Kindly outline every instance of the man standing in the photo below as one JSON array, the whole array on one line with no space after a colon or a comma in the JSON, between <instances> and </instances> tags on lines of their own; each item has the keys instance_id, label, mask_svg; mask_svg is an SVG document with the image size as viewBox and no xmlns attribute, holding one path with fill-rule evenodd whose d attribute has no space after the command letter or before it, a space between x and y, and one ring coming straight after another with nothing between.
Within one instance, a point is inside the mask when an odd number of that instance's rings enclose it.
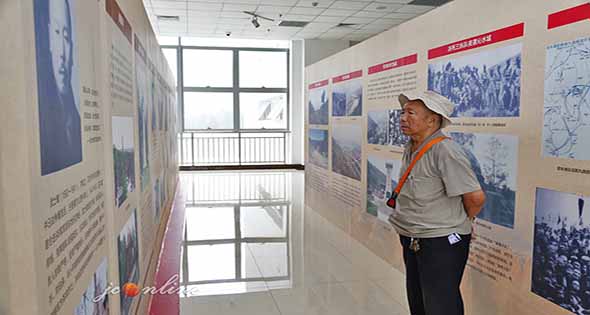
<instances>
[{"instance_id":1,"label":"man standing","mask_svg":"<svg viewBox=\"0 0 590 315\"><path fill-rule=\"evenodd\" d=\"M406 286L411 315L463 315L464 309L460 289L460 284L468 256L473 220L481 209L485 201L485 196L473 171L470 162L459 145L448 138L433 145L415 165L397 198L396 208L389 220L400 235L406 272ZM424 146L434 139L446 136L440 130L450 124L449 116L455 105L443 96L431 91L402 94L398 98L402 107L401 122L401 131L411 139L405 148L402 162L401 175L405 172L411 162Z\"/></svg>"}]
</instances>

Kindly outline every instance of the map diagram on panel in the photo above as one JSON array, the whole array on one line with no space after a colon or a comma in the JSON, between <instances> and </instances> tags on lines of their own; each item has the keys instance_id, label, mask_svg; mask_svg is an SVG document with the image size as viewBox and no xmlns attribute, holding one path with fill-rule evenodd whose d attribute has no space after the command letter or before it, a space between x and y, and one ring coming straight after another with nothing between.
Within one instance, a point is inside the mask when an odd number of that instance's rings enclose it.
<instances>
[{"instance_id":1,"label":"map diagram on panel","mask_svg":"<svg viewBox=\"0 0 590 315\"><path fill-rule=\"evenodd\" d=\"M590 104L589 100L590 84L590 38L583 38L577 40L555 44L547 47L546 54L544 104L543 151L544 156L575 159L580 160L590 160Z\"/></svg>"}]
</instances>

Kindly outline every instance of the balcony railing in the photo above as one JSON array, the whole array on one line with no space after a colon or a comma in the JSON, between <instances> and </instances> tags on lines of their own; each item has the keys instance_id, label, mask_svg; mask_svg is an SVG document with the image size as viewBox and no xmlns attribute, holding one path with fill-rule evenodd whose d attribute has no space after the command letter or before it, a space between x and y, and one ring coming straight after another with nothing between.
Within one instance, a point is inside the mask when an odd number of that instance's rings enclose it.
<instances>
[{"instance_id":1,"label":"balcony railing","mask_svg":"<svg viewBox=\"0 0 590 315\"><path fill-rule=\"evenodd\" d=\"M286 164L288 132L244 133L246 132L223 133L183 132L179 136L179 140L180 166L211 166L236 165L279 164Z\"/></svg>"}]
</instances>

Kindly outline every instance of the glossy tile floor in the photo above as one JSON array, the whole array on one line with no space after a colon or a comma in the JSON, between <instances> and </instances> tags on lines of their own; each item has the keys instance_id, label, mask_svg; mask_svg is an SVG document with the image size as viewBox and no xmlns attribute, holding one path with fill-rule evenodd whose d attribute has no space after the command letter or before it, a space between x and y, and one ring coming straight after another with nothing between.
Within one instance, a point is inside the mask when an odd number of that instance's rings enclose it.
<instances>
[{"instance_id":1,"label":"glossy tile floor","mask_svg":"<svg viewBox=\"0 0 590 315\"><path fill-rule=\"evenodd\" d=\"M186 227L182 258L182 277L181 314L299 315L318 314L359 315L408 314L402 274L320 216L313 210L304 206L304 172L274 172L207 172L181 173L182 184L187 194Z\"/></svg>"}]
</instances>

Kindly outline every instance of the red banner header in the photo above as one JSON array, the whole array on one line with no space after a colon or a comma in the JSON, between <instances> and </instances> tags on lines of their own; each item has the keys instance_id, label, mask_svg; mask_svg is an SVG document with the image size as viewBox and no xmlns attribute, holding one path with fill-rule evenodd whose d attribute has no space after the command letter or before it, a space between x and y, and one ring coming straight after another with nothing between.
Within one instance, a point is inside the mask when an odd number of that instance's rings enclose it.
<instances>
[{"instance_id":1,"label":"red banner header","mask_svg":"<svg viewBox=\"0 0 590 315\"><path fill-rule=\"evenodd\" d=\"M308 87L310 90L313 89L321 87L328 85L329 81L327 78L326 80L324 80L310 84Z\"/></svg>"},{"instance_id":2,"label":"red banner header","mask_svg":"<svg viewBox=\"0 0 590 315\"><path fill-rule=\"evenodd\" d=\"M411 55L387 62L369 67L368 72L369 75L385 71L394 69L413 64L417 63L417 54Z\"/></svg>"},{"instance_id":3,"label":"red banner header","mask_svg":"<svg viewBox=\"0 0 590 315\"><path fill-rule=\"evenodd\" d=\"M335 83L337 83L353 79L357 78L362 77L362 70L358 70L347 74L342 75L332 78L332 82Z\"/></svg>"},{"instance_id":4,"label":"red banner header","mask_svg":"<svg viewBox=\"0 0 590 315\"><path fill-rule=\"evenodd\" d=\"M524 23L520 23L515 25L500 29L480 35L431 49L428 52L428 59L432 59L456 53L489 45L524 36Z\"/></svg>"},{"instance_id":5,"label":"red banner header","mask_svg":"<svg viewBox=\"0 0 590 315\"><path fill-rule=\"evenodd\" d=\"M563 26L585 20L590 20L590 3L586 3L581 5L560 11L549 15L548 18L548 24L547 28L551 29Z\"/></svg>"},{"instance_id":6,"label":"red banner header","mask_svg":"<svg viewBox=\"0 0 590 315\"><path fill-rule=\"evenodd\" d=\"M125 36L128 40L131 45L132 42L132 29L131 25L123 13L121 9L115 0L106 0L106 10L111 17L114 22Z\"/></svg>"}]
</instances>

